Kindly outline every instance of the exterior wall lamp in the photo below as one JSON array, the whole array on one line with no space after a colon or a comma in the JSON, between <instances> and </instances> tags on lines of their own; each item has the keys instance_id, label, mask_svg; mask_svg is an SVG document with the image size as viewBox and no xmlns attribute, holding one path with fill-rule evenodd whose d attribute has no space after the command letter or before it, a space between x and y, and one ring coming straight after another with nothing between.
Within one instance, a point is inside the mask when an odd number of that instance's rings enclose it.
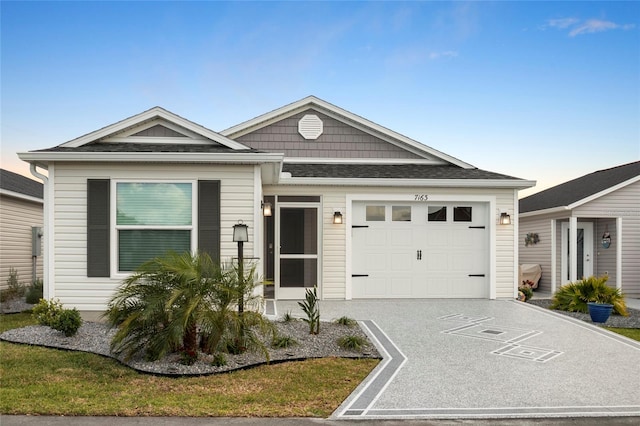
<instances>
[{"instance_id":1,"label":"exterior wall lamp","mask_svg":"<svg viewBox=\"0 0 640 426\"><path fill-rule=\"evenodd\" d=\"M272 204L269 202L262 202L261 206L264 218L265 217L271 217L272 215Z\"/></svg>"},{"instance_id":2,"label":"exterior wall lamp","mask_svg":"<svg viewBox=\"0 0 640 426\"><path fill-rule=\"evenodd\" d=\"M343 216L341 212L339 211L335 211L333 217L333 224L342 224L343 222Z\"/></svg>"},{"instance_id":3,"label":"exterior wall lamp","mask_svg":"<svg viewBox=\"0 0 640 426\"><path fill-rule=\"evenodd\" d=\"M510 225L511 223L511 218L509 214L505 212L503 212L500 214L499 223L501 225Z\"/></svg>"}]
</instances>

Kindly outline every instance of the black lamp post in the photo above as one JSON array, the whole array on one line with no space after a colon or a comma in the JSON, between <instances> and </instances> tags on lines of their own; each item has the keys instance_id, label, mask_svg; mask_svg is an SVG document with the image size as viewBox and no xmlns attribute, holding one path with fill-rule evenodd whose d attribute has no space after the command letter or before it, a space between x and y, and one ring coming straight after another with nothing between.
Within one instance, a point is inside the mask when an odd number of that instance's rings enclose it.
<instances>
[{"instance_id":1,"label":"black lamp post","mask_svg":"<svg viewBox=\"0 0 640 426\"><path fill-rule=\"evenodd\" d=\"M248 242L248 226L239 220L237 224L233 226L233 241L238 243L238 281L240 293L238 303L238 311L241 316L243 312L244 294L245 290L244 285L243 256L243 246L244 242Z\"/></svg>"}]
</instances>

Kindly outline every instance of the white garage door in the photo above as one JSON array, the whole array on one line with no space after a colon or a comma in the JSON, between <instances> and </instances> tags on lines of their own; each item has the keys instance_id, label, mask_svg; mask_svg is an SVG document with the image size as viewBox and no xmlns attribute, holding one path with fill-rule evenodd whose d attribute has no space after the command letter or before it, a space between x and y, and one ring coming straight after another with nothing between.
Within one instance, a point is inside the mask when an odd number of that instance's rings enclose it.
<instances>
[{"instance_id":1,"label":"white garage door","mask_svg":"<svg viewBox=\"0 0 640 426\"><path fill-rule=\"evenodd\" d=\"M489 262L488 207L483 203L410 203L373 201L369 202L354 202L352 226L352 298L489 298L488 266Z\"/></svg>"}]
</instances>

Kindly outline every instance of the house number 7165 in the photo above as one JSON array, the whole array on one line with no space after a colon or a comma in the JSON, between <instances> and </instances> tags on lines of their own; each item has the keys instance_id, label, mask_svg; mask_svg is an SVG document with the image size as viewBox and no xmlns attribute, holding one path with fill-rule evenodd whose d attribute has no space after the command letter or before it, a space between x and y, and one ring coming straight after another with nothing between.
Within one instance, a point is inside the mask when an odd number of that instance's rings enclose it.
<instances>
[{"instance_id":1,"label":"house number 7165","mask_svg":"<svg viewBox=\"0 0 640 426\"><path fill-rule=\"evenodd\" d=\"M426 194L415 194L415 201L427 201L428 199L428 195Z\"/></svg>"}]
</instances>

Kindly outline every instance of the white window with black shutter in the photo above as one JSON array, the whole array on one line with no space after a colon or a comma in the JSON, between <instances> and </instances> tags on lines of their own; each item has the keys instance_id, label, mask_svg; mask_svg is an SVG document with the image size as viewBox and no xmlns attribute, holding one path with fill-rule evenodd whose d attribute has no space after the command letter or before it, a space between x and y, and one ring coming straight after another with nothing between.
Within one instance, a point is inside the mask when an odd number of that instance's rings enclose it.
<instances>
[{"instance_id":1,"label":"white window with black shutter","mask_svg":"<svg viewBox=\"0 0 640 426\"><path fill-rule=\"evenodd\" d=\"M130 273L147 261L170 252L201 251L208 252L215 261L220 261L220 181L176 181L88 180L87 259L87 275L91 277L106 277Z\"/></svg>"}]
</instances>

